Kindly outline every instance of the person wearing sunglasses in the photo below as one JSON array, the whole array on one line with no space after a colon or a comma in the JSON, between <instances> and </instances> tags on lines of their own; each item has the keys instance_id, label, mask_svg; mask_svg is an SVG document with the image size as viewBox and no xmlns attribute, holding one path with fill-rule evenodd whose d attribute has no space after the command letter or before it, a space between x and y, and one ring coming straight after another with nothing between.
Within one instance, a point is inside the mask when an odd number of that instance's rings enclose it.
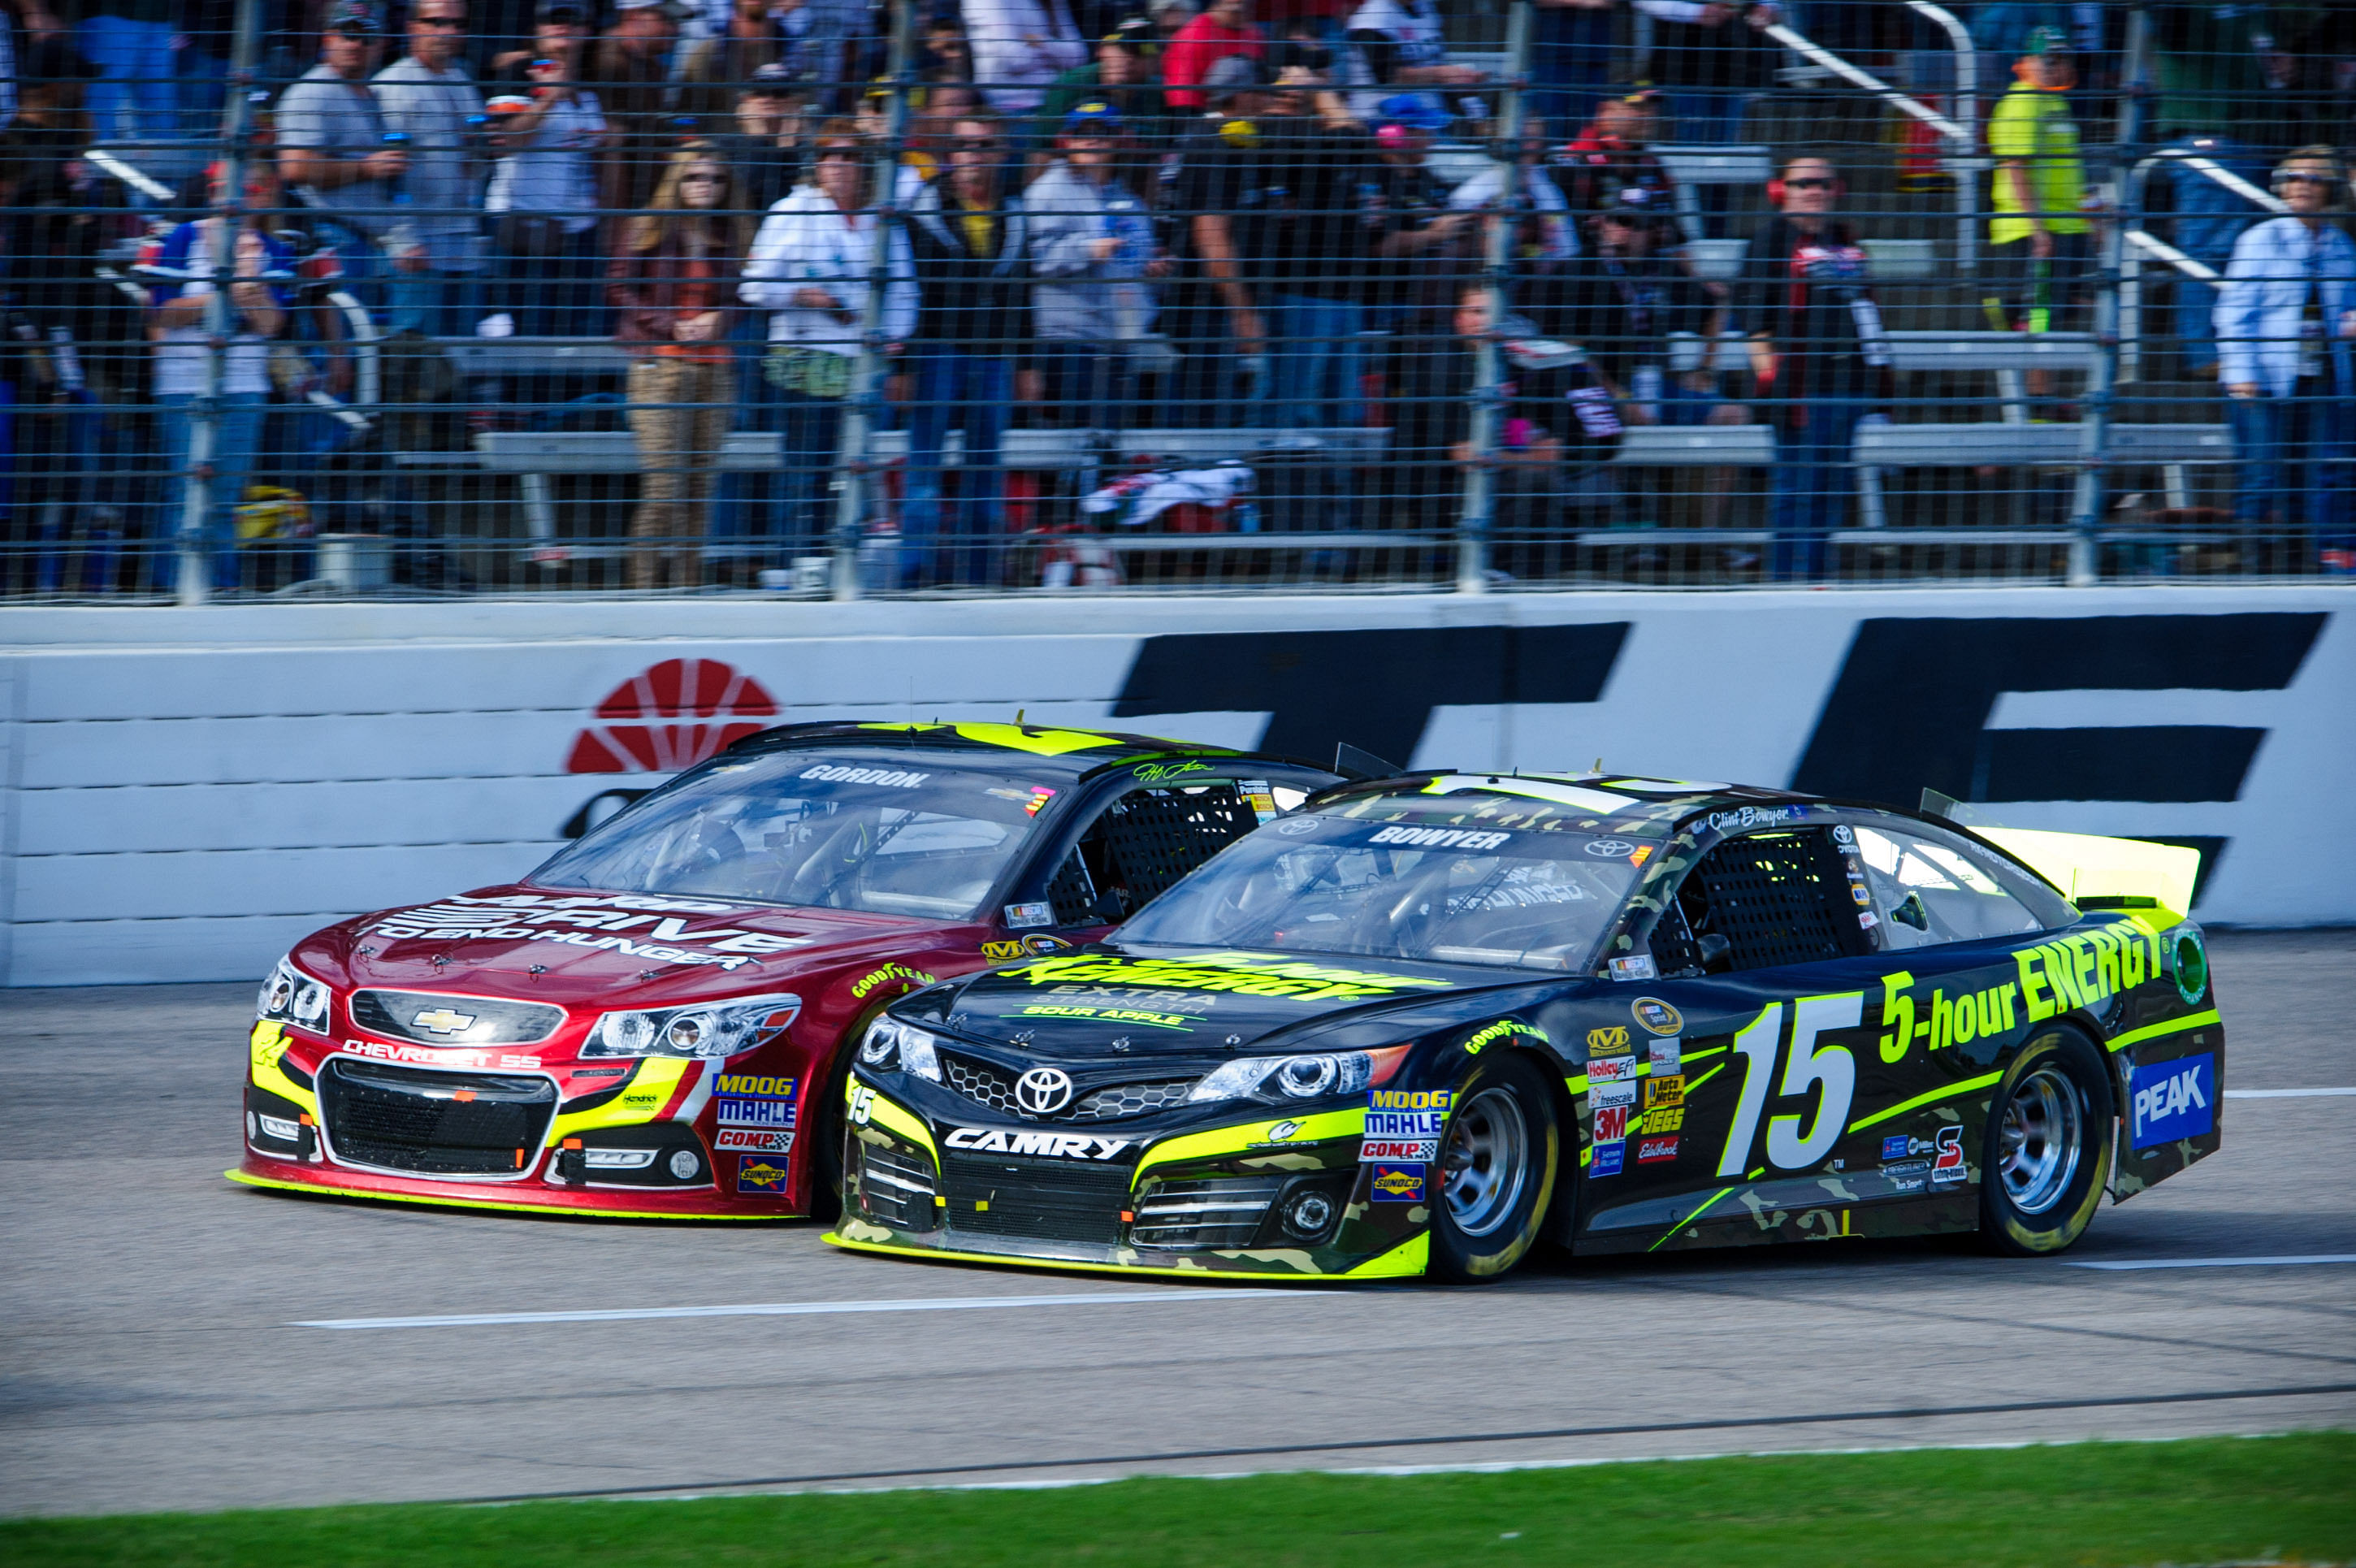
<instances>
[{"instance_id":1,"label":"person wearing sunglasses","mask_svg":"<svg viewBox=\"0 0 2356 1568\"><path fill-rule=\"evenodd\" d=\"M484 101L461 59L467 36L466 0L417 0L407 20L408 52L370 81L388 130L406 136L407 168L402 186L407 210L386 237L391 268L389 328L436 336L471 336L480 308L479 284L484 259L477 214L487 171L469 124L484 113Z\"/></svg>"},{"instance_id":2,"label":"person wearing sunglasses","mask_svg":"<svg viewBox=\"0 0 2356 1568\"><path fill-rule=\"evenodd\" d=\"M2236 242L2214 311L2220 368L2238 461L2235 516L2244 529L2270 531L2253 542L2262 559L2254 569L2275 572L2308 570L2310 535L2318 565L2337 575L2356 572L2356 532L2351 532L2348 467L2351 446L2351 337L2356 337L2356 244L2331 220L2349 179L2332 147L2313 145L2293 151L2274 171L2272 188L2290 211L2246 230Z\"/></svg>"},{"instance_id":3,"label":"person wearing sunglasses","mask_svg":"<svg viewBox=\"0 0 2356 1568\"><path fill-rule=\"evenodd\" d=\"M873 149L848 118L833 118L819 128L810 180L771 209L755 237L739 293L744 302L770 312L762 385L764 428L781 429L786 436L780 527L787 556L809 553L827 539L833 520L826 507L826 478L835 463L843 412L851 396L873 295L882 290L878 314L885 354L897 354L916 326L919 295L905 230L895 223L884 240L880 270Z\"/></svg>"},{"instance_id":4,"label":"person wearing sunglasses","mask_svg":"<svg viewBox=\"0 0 2356 1568\"><path fill-rule=\"evenodd\" d=\"M998 460L1020 360L1029 353L1033 321L1026 260L1027 218L1023 196L1005 188L1006 150L997 119L978 110L955 121L946 145L947 167L915 198L909 231L922 303L914 341L914 379L903 519L904 577L910 587L948 583L994 585L998 579L991 546L1003 532L1003 475ZM953 425L965 434L954 499L944 500L943 447Z\"/></svg>"},{"instance_id":5,"label":"person wearing sunglasses","mask_svg":"<svg viewBox=\"0 0 2356 1568\"><path fill-rule=\"evenodd\" d=\"M701 549L716 462L734 412L734 351L728 340L731 306L750 232L728 166L712 143L694 139L670 156L647 211L628 220L607 271L607 300L616 312L616 341L629 355L629 421L639 450L640 497L630 528L629 585L633 589L695 588L701 585Z\"/></svg>"},{"instance_id":6,"label":"person wearing sunglasses","mask_svg":"<svg viewBox=\"0 0 2356 1568\"><path fill-rule=\"evenodd\" d=\"M1776 213L1752 236L1739 274L1738 305L1758 394L1778 433L1771 519L1774 535L1771 574L1779 581L1822 578L1829 564L1828 534L1844 522L1853 485L1851 446L1858 422L1892 394L1888 344L1870 284L1868 259L1855 227L1835 214L1843 189L1837 171L1826 157L1804 154L1789 159L1768 190Z\"/></svg>"}]
</instances>

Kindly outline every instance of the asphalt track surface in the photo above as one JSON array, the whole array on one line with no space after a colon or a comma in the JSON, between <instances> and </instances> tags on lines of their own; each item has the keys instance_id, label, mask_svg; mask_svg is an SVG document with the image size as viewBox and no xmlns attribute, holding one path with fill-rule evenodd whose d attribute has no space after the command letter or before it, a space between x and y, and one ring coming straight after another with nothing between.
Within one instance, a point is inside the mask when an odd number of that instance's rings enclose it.
<instances>
[{"instance_id":1,"label":"asphalt track surface","mask_svg":"<svg viewBox=\"0 0 2356 1568\"><path fill-rule=\"evenodd\" d=\"M1258 1292L851 1257L820 1245L815 1227L702 1228L521 1219L294 1197L230 1186L250 985L0 993L0 1513L67 1513L410 1499L1070 1479L1123 1474L1547 1463L1664 1455L2247 1432L2356 1424L2356 1095L2230 1098L2223 1153L2098 1219L2068 1262L1993 1260L1946 1243L1850 1243L1535 1267L1494 1288ZM2212 951L2231 1039L2228 1091L2356 1087L2348 1028L2356 932L2217 934ZM313 1327L352 1319L502 1317L558 1312L571 1319ZM2153 1269L2072 1264L2341 1259Z\"/></svg>"}]
</instances>

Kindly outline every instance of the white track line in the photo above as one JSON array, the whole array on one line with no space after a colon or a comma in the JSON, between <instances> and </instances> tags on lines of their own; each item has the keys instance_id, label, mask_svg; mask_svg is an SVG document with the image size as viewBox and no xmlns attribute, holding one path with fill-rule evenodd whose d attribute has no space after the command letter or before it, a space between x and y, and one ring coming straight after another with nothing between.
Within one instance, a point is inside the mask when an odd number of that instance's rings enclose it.
<instances>
[{"instance_id":1,"label":"white track line","mask_svg":"<svg viewBox=\"0 0 2356 1568\"><path fill-rule=\"evenodd\" d=\"M2222 1258L2101 1261L2064 1261L2068 1266L2091 1270L2121 1271L2250 1266L2286 1266L2356 1263L2356 1254L2324 1254Z\"/></svg>"},{"instance_id":2,"label":"white track line","mask_svg":"<svg viewBox=\"0 0 2356 1568\"><path fill-rule=\"evenodd\" d=\"M2356 1087L2319 1087L2316 1088L2265 1090L2225 1090L2225 1098L2254 1099L2356 1096Z\"/></svg>"},{"instance_id":3,"label":"white track line","mask_svg":"<svg viewBox=\"0 0 2356 1568\"><path fill-rule=\"evenodd\" d=\"M1285 1298L1337 1294L1311 1290L1201 1287L1197 1286L1141 1292L1120 1292L1077 1294L732 1305L699 1306L595 1309L298 1321L286 1326L343 1330L439 1327L747 1316L861 1314L1119 1305L1166 1302Z\"/></svg>"}]
</instances>

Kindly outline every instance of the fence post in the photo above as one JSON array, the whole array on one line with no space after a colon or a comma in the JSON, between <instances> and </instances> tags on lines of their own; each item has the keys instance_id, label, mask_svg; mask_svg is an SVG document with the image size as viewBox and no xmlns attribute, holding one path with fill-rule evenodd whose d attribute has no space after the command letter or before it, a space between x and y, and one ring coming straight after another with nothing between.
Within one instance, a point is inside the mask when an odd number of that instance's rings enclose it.
<instances>
[{"instance_id":1,"label":"fence post","mask_svg":"<svg viewBox=\"0 0 2356 1568\"><path fill-rule=\"evenodd\" d=\"M211 461L217 447L228 350L237 319L230 297L237 244L243 220L244 125L253 59L258 45L260 0L238 0L231 63L220 131L225 200L213 206L219 227L213 237L212 290L205 305L208 348L205 392L192 404L177 553L176 597L182 606L200 606L209 601L212 566L206 528L212 506Z\"/></svg>"},{"instance_id":2,"label":"fence post","mask_svg":"<svg viewBox=\"0 0 2356 1568\"><path fill-rule=\"evenodd\" d=\"M896 204L900 152L905 134L913 50L915 0L892 0L893 28L888 68L890 88L887 133L875 158L871 204L876 215L861 338L840 440L836 479L840 496L835 521L831 597L840 603L859 599L862 591L859 579L862 536L872 486L871 438L885 376L884 315L891 280L891 252L901 217Z\"/></svg>"},{"instance_id":3,"label":"fence post","mask_svg":"<svg viewBox=\"0 0 2356 1568\"><path fill-rule=\"evenodd\" d=\"M1909 7L1946 32L1954 59L1955 88L1953 120L1961 134L1949 136L1957 213L1956 268L1965 277L1976 272L1977 180L1981 164L1977 145L1977 54L1967 29L1952 13L1928 0L1909 0Z\"/></svg>"},{"instance_id":4,"label":"fence post","mask_svg":"<svg viewBox=\"0 0 2356 1568\"><path fill-rule=\"evenodd\" d=\"M2071 586L2091 586L2100 582L2099 532L2106 494L2105 477L2115 391L2119 377L2121 265L2128 226L2140 222L2141 211L2121 211L2122 199L2138 184L2121 177L2121 170L2133 167L2140 144L2143 94L2131 89L2122 102L2109 186L2113 195L2111 219L2104 230L2094 325L2096 354L2083 402L2079 467L2073 489L2066 580ZM2138 81L2149 38L2149 13L2139 5L2130 16L2126 65L2131 85Z\"/></svg>"},{"instance_id":5,"label":"fence post","mask_svg":"<svg viewBox=\"0 0 2356 1568\"><path fill-rule=\"evenodd\" d=\"M1531 0L1514 0L1508 20L1505 78L1491 158L1502 165L1503 188L1500 209L1490 217L1484 235L1484 275L1488 285L1487 328L1478 345L1469 444L1472 451L1465 475L1463 509L1459 521L1455 592L1479 595L1486 590L1490 537L1496 496L1494 460L1498 444L1504 381L1501 339L1506 310L1505 285L1512 245L1528 200L1520 156L1531 35Z\"/></svg>"}]
</instances>

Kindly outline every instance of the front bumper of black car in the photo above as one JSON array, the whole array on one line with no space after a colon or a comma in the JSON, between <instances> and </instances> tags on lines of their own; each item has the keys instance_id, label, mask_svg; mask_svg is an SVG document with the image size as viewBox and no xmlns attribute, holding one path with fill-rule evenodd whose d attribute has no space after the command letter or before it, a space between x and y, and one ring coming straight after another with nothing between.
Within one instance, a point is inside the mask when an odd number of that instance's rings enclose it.
<instances>
[{"instance_id":1,"label":"front bumper of black car","mask_svg":"<svg viewBox=\"0 0 2356 1568\"><path fill-rule=\"evenodd\" d=\"M1226 1103L1135 1119L1076 1125L1007 1118L897 1073L873 1079L855 1069L847 1084L844 1215L826 1240L851 1250L1095 1271L1260 1280L1409 1277L1425 1272L1430 1198L1398 1200L1373 1189L1374 1166L1360 1163L1365 1108L1305 1110L1287 1116L1266 1105Z\"/></svg>"}]
</instances>

